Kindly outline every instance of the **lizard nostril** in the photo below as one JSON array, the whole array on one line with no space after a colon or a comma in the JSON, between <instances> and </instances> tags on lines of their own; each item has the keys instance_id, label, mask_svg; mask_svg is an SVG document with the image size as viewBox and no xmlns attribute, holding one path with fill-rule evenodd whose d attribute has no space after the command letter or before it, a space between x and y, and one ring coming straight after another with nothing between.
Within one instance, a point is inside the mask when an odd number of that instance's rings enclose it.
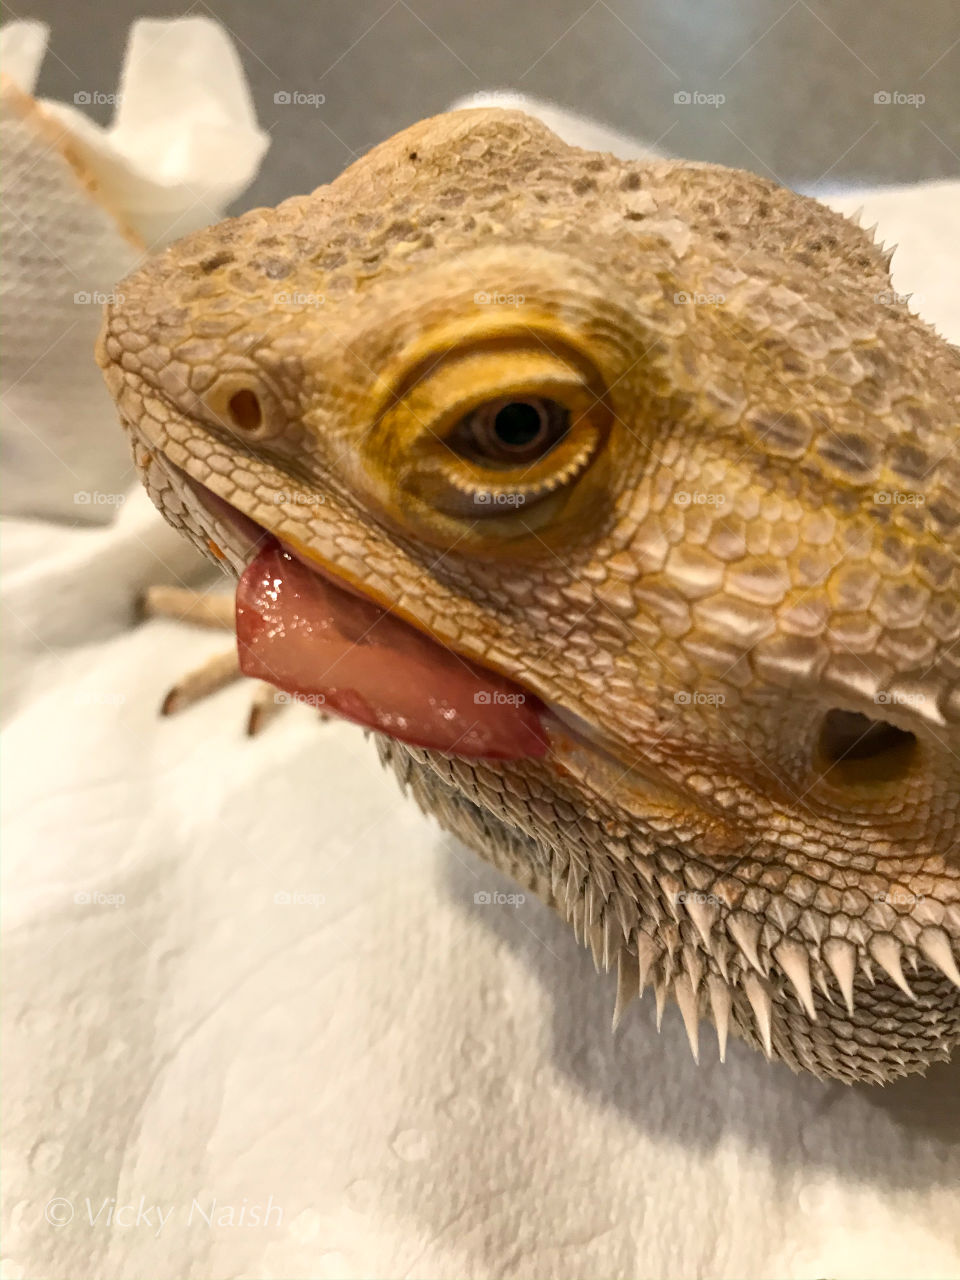
<instances>
[{"instance_id":1,"label":"lizard nostril","mask_svg":"<svg viewBox=\"0 0 960 1280\"><path fill-rule=\"evenodd\" d=\"M821 726L817 752L819 769L831 772L831 781L853 784L876 781L888 781L903 775L910 765L916 745L915 735L888 722L875 720L863 714L833 708L826 715Z\"/></svg>"},{"instance_id":2,"label":"lizard nostril","mask_svg":"<svg viewBox=\"0 0 960 1280\"><path fill-rule=\"evenodd\" d=\"M229 371L216 377L210 386L196 400L196 410L206 424L216 430L225 431L236 440L240 439L251 443L270 439L282 433L287 423L287 416L278 395L252 371L235 372Z\"/></svg>"},{"instance_id":3,"label":"lizard nostril","mask_svg":"<svg viewBox=\"0 0 960 1280\"><path fill-rule=\"evenodd\" d=\"M228 402L228 410L232 424L241 431L250 432L258 430L262 421L262 411L259 399L253 391L245 388L233 393Z\"/></svg>"}]
</instances>

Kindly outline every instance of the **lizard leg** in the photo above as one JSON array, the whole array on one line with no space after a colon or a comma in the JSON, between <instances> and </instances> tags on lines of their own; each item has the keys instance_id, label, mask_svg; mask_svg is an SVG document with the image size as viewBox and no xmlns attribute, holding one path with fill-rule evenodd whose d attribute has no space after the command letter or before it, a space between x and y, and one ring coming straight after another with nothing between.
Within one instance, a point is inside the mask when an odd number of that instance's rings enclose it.
<instances>
[{"instance_id":1,"label":"lizard leg","mask_svg":"<svg viewBox=\"0 0 960 1280\"><path fill-rule=\"evenodd\" d=\"M145 618L160 617L213 629L234 630L234 603L232 594L218 593L161 585L148 588L141 600L141 612ZM188 672L167 691L161 704L161 715L168 716L184 710L243 677L236 648L214 655L200 666ZM247 721L247 735L254 736L262 730L283 704L274 686L257 681Z\"/></svg>"},{"instance_id":2,"label":"lizard leg","mask_svg":"<svg viewBox=\"0 0 960 1280\"><path fill-rule=\"evenodd\" d=\"M143 616L147 618L162 617L215 629L234 630L234 604L232 594L214 593L162 585L147 588L140 602Z\"/></svg>"},{"instance_id":3,"label":"lizard leg","mask_svg":"<svg viewBox=\"0 0 960 1280\"><path fill-rule=\"evenodd\" d=\"M248 736L257 736L290 699L278 696L278 691L274 686L262 681L258 681L251 700L246 729Z\"/></svg>"},{"instance_id":4,"label":"lizard leg","mask_svg":"<svg viewBox=\"0 0 960 1280\"><path fill-rule=\"evenodd\" d=\"M237 651L233 649L214 655L200 666L190 671L173 685L164 696L161 706L161 715L167 716L185 709L242 677ZM248 723L248 733L257 731ZM251 722L255 713L251 710ZM274 691L268 686L272 695Z\"/></svg>"},{"instance_id":5,"label":"lizard leg","mask_svg":"<svg viewBox=\"0 0 960 1280\"><path fill-rule=\"evenodd\" d=\"M148 588L141 599L141 612L145 618L161 617L213 629L233 631L235 624L233 594L215 593L163 585ZM215 655L177 681L167 692L161 704L161 715L168 716L184 710L243 677L236 648ZM267 682L256 681L245 729L248 736L257 736L284 706L293 700L287 695L279 694L276 688ZM321 709L318 714L321 721L329 720L329 715Z\"/></svg>"}]
</instances>

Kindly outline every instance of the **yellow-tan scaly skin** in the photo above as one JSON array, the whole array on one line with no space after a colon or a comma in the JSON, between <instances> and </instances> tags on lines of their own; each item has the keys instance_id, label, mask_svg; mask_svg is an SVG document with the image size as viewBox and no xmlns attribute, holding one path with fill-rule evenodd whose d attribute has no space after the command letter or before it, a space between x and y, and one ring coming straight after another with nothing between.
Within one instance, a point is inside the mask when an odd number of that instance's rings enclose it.
<instances>
[{"instance_id":1,"label":"yellow-tan scaly skin","mask_svg":"<svg viewBox=\"0 0 960 1280\"><path fill-rule=\"evenodd\" d=\"M194 233L128 277L108 311L98 353L148 490L166 519L239 572L251 545L182 473L458 652L517 681L577 726L543 761L479 762L379 740L382 756L440 822L551 902L620 974L620 1004L648 984L678 1002L693 1040L703 1016L800 1068L846 1081L885 1081L945 1057L960 1038L960 461L960 353L893 300L886 255L862 229L818 204L747 173L672 161L629 162L572 148L521 113L479 109L429 119L379 146L327 187ZM575 426L545 459L509 472L468 459L450 447L450 430L478 403L540 393L574 405ZM905 731L894 747L832 766L829 725L835 711L855 712Z\"/></svg>"}]
</instances>

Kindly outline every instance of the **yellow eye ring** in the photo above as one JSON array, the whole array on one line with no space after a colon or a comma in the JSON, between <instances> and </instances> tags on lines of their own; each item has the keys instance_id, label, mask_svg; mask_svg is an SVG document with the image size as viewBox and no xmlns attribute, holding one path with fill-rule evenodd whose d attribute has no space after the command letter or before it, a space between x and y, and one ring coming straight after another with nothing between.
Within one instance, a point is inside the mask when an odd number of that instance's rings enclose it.
<instances>
[{"instance_id":1,"label":"yellow eye ring","mask_svg":"<svg viewBox=\"0 0 960 1280\"><path fill-rule=\"evenodd\" d=\"M595 455L608 431L610 418L603 396L586 378L583 371L539 344L508 350L475 349L447 357L439 367L415 383L378 423L378 446L394 483L400 483L407 495L448 516L482 518L516 516L573 483ZM497 440L497 417L512 406L513 422L506 425L521 436L517 447ZM525 440L516 410L523 406L536 429Z\"/></svg>"},{"instance_id":2,"label":"yellow eye ring","mask_svg":"<svg viewBox=\"0 0 960 1280\"><path fill-rule=\"evenodd\" d=\"M605 335L579 332L553 313L530 308L521 316L467 315L421 334L385 364L364 410L366 425L346 463L354 489L387 524L430 545L488 557L544 558L550 548L578 543L608 514L616 486L616 457L623 451L613 399L607 388ZM498 414L509 405L525 406L511 421L494 426Z\"/></svg>"}]
</instances>

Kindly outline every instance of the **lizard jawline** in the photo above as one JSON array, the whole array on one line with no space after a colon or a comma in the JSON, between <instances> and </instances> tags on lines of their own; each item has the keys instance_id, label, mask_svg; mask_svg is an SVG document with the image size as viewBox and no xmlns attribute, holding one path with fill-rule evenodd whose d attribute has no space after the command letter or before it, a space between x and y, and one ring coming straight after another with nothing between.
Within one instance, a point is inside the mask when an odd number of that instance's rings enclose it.
<instances>
[{"instance_id":1,"label":"lizard jawline","mask_svg":"<svg viewBox=\"0 0 960 1280\"><path fill-rule=\"evenodd\" d=\"M655 815L688 829L696 828L696 837L704 854L723 858L737 855L745 837L724 815L706 813L703 806L665 780L636 753L628 759L622 747L576 713L537 694L510 673L490 667L544 704L543 726L549 747L545 763L560 775L571 778L606 803L616 805L626 816L645 820ZM382 601L302 543L296 543L252 519L232 503L168 460L169 464L211 516L230 527L246 544L239 558L250 560L266 538L273 537L308 568L349 592L391 610L411 626L434 639L422 623L397 608L396 604Z\"/></svg>"}]
</instances>

